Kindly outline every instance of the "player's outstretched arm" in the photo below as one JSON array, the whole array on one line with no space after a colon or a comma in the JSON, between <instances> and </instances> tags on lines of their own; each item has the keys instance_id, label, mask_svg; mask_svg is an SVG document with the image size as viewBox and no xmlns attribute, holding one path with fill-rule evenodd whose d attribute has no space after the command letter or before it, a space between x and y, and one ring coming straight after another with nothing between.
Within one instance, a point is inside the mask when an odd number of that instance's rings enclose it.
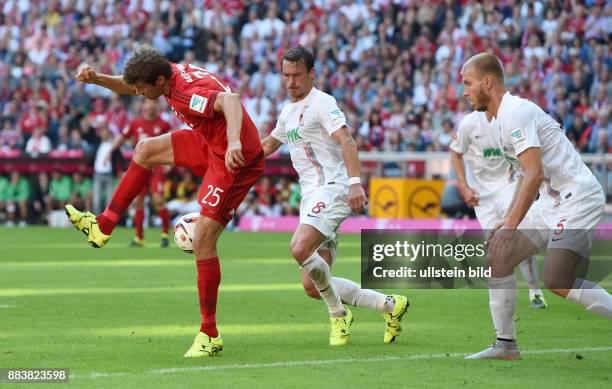
<instances>
[{"instance_id":1,"label":"player's outstretched arm","mask_svg":"<svg viewBox=\"0 0 612 389\"><path fill-rule=\"evenodd\" d=\"M264 156L267 157L276 151L282 144L282 142L271 135L268 135L267 137L262 140L263 152L264 150Z\"/></svg>"},{"instance_id":2,"label":"player's outstretched arm","mask_svg":"<svg viewBox=\"0 0 612 389\"><path fill-rule=\"evenodd\" d=\"M463 154L457 152L451 149L451 160L453 164L457 178L457 185L460 193L462 197L468 206L473 207L479 205L479 200L478 193L472 188L468 184L466 179L464 162L463 159Z\"/></svg>"},{"instance_id":3,"label":"player's outstretched arm","mask_svg":"<svg viewBox=\"0 0 612 389\"><path fill-rule=\"evenodd\" d=\"M214 112L223 112L226 120L227 130L227 138L228 146L225 157L225 163L226 167L229 171L233 171L245 165L245 161L241 151L242 147L240 140L240 136L243 116L240 95L229 92L219 92L215 100L214 107Z\"/></svg>"},{"instance_id":4,"label":"player's outstretched arm","mask_svg":"<svg viewBox=\"0 0 612 389\"><path fill-rule=\"evenodd\" d=\"M506 218L506 222L505 227L513 229L516 229L525 216L527 212L533 203L538 193L540 186L544 180L544 176L541 155L541 148L537 147L532 147L527 149L517 156L523 172L523 176L519 186L518 184L513 203Z\"/></svg>"},{"instance_id":5,"label":"player's outstretched arm","mask_svg":"<svg viewBox=\"0 0 612 389\"><path fill-rule=\"evenodd\" d=\"M332 139L341 145L344 159L349 178L349 191L347 199L349 205L354 212L361 212L367 201L365 193L360 181L360 163L356 144L347 127L345 126L332 133Z\"/></svg>"},{"instance_id":6,"label":"player's outstretched arm","mask_svg":"<svg viewBox=\"0 0 612 389\"><path fill-rule=\"evenodd\" d=\"M84 64L79 67L79 69L75 77L76 80L88 84L95 84L111 90L118 94L125 95L136 95L136 88L125 83L122 76L114 76L97 73L90 65Z\"/></svg>"}]
</instances>

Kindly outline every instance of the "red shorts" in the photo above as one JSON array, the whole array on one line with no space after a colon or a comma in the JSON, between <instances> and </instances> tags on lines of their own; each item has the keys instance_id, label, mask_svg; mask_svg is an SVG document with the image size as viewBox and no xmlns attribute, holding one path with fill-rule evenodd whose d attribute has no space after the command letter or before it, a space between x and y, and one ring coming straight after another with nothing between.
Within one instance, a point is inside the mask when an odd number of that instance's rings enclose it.
<instances>
[{"instance_id":1,"label":"red shorts","mask_svg":"<svg viewBox=\"0 0 612 389\"><path fill-rule=\"evenodd\" d=\"M198 198L201 208L200 214L215 220L224 225L231 220L236 210L251 188L259 179L263 173L265 162L263 152L246 166L232 173L228 171L222 159L209 155L206 145L198 132L190 130L172 132L172 141L175 165L189 168L197 175L204 175Z\"/></svg>"},{"instance_id":2,"label":"red shorts","mask_svg":"<svg viewBox=\"0 0 612 389\"><path fill-rule=\"evenodd\" d=\"M199 132L192 130L179 130L171 133L171 138L174 157L174 165L189 168L195 176L204 176L208 167L209 159L208 152L208 148L202 136Z\"/></svg>"}]
</instances>

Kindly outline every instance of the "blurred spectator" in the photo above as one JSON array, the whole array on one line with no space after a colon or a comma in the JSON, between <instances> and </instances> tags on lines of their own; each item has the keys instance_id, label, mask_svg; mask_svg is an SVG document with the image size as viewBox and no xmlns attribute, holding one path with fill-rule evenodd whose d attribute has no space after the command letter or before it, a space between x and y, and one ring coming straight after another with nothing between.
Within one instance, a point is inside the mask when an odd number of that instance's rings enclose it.
<instances>
[{"instance_id":1,"label":"blurred spectator","mask_svg":"<svg viewBox=\"0 0 612 389\"><path fill-rule=\"evenodd\" d=\"M43 107L37 107L36 101L32 100L28 104L28 109L21 117L19 123L19 127L26 138L29 138L36 128L40 128L43 129L43 133L46 132L47 122L46 118L43 115Z\"/></svg>"},{"instance_id":2,"label":"blurred spectator","mask_svg":"<svg viewBox=\"0 0 612 389\"><path fill-rule=\"evenodd\" d=\"M27 140L25 151L30 157L35 158L41 155L44 155L50 152L52 147L50 140L45 134L45 130L41 127L36 127L32 135L28 141Z\"/></svg>"},{"instance_id":3,"label":"blurred spectator","mask_svg":"<svg viewBox=\"0 0 612 389\"><path fill-rule=\"evenodd\" d=\"M71 199L72 185L70 178L68 176L64 175L57 171L54 171L51 175L51 180L49 184L49 201L51 210L63 210L68 201Z\"/></svg>"},{"instance_id":4,"label":"blurred spectator","mask_svg":"<svg viewBox=\"0 0 612 389\"><path fill-rule=\"evenodd\" d=\"M6 208L8 197L8 188L9 182L7 178L2 175L0 175L0 217L1 217L5 216ZM1 219L0 219L1 222L3 220Z\"/></svg>"},{"instance_id":5,"label":"blurred spectator","mask_svg":"<svg viewBox=\"0 0 612 389\"><path fill-rule=\"evenodd\" d=\"M8 221L6 222L6 226L10 227L14 226L17 221L20 227L24 227L27 225L28 215L28 200L30 199L31 191L30 185L27 179L23 177L17 172L12 172L10 176L10 180L7 185L5 190L6 208L8 215Z\"/></svg>"},{"instance_id":6,"label":"blurred spectator","mask_svg":"<svg viewBox=\"0 0 612 389\"><path fill-rule=\"evenodd\" d=\"M275 199L273 207L273 214L278 216L283 215L293 215L294 211L289 204L289 200L291 196L291 184L289 180L285 177L281 177L276 185L275 184L276 194Z\"/></svg>"},{"instance_id":7,"label":"blurred spectator","mask_svg":"<svg viewBox=\"0 0 612 389\"><path fill-rule=\"evenodd\" d=\"M270 178L265 175L255 187L255 191L257 200L257 214L265 216L274 216L273 210L272 208L273 204L273 200L276 194L276 188L272 184Z\"/></svg>"},{"instance_id":8,"label":"blurred spectator","mask_svg":"<svg viewBox=\"0 0 612 389\"><path fill-rule=\"evenodd\" d=\"M56 144L55 150L62 151L66 151L69 149L70 145L70 137L68 127L65 123L59 127L58 134L58 138Z\"/></svg>"},{"instance_id":9,"label":"blurred spectator","mask_svg":"<svg viewBox=\"0 0 612 389\"><path fill-rule=\"evenodd\" d=\"M610 112L604 109L599 114L596 122L591 129L588 151L599 153L612 153L612 124L609 120Z\"/></svg>"},{"instance_id":10,"label":"blurred spectator","mask_svg":"<svg viewBox=\"0 0 612 389\"><path fill-rule=\"evenodd\" d=\"M113 169L110 156L113 143L111 138L111 134L107 127L103 127L101 131L101 142L96 153L94 163L93 188L93 212L97 214L101 212L110 200L114 186L114 182Z\"/></svg>"},{"instance_id":11,"label":"blurred spectator","mask_svg":"<svg viewBox=\"0 0 612 389\"><path fill-rule=\"evenodd\" d=\"M78 129L74 129L70 131L70 138L67 145L68 150L79 150L88 155L91 149L89 144L86 140L82 139L81 133ZM108 130L106 127L105 129L107 132Z\"/></svg>"},{"instance_id":12,"label":"blurred spectator","mask_svg":"<svg viewBox=\"0 0 612 389\"><path fill-rule=\"evenodd\" d=\"M41 221L46 221L46 215L52 210L52 206L51 201L49 194L50 186L48 173L42 172L38 174L37 179L33 188L32 203L32 207L34 211L38 216Z\"/></svg>"},{"instance_id":13,"label":"blurred spectator","mask_svg":"<svg viewBox=\"0 0 612 389\"><path fill-rule=\"evenodd\" d=\"M448 119L443 122L442 130L437 136L437 141L440 146L442 151L449 151L449 146L452 140L453 132L453 124L451 120Z\"/></svg>"},{"instance_id":14,"label":"blurred spectator","mask_svg":"<svg viewBox=\"0 0 612 389\"><path fill-rule=\"evenodd\" d=\"M22 148L23 144L23 140L21 132L16 128L13 125L12 121L9 119L3 119L3 126L0 132L0 151L18 150Z\"/></svg>"},{"instance_id":15,"label":"blurred spectator","mask_svg":"<svg viewBox=\"0 0 612 389\"><path fill-rule=\"evenodd\" d=\"M80 173L76 172L72 176L72 189L70 199L70 203L74 205L77 209L92 209L92 179L85 177Z\"/></svg>"}]
</instances>

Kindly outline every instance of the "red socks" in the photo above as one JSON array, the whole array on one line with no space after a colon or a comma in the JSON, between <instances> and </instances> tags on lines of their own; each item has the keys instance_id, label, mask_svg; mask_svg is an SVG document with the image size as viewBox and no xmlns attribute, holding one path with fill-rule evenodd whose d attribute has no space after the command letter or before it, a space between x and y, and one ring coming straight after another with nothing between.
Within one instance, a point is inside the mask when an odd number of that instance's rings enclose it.
<instances>
[{"instance_id":1,"label":"red socks","mask_svg":"<svg viewBox=\"0 0 612 389\"><path fill-rule=\"evenodd\" d=\"M132 161L128 169L123 177L120 181L113 195L110 203L102 214L96 217L100 229L105 235L110 235L112 231L123 215L133 200L141 191L144 186L148 181L151 175L151 170L145 168Z\"/></svg>"},{"instance_id":2,"label":"red socks","mask_svg":"<svg viewBox=\"0 0 612 389\"><path fill-rule=\"evenodd\" d=\"M168 233L169 225L169 213L166 207L158 209L158 216L160 217L162 224L162 231L163 235Z\"/></svg>"},{"instance_id":3,"label":"red socks","mask_svg":"<svg viewBox=\"0 0 612 389\"><path fill-rule=\"evenodd\" d=\"M144 218L145 214L143 208L138 208L140 209L136 209L134 217L134 225L136 233L136 237L141 240L143 240L144 236L143 230Z\"/></svg>"},{"instance_id":4,"label":"red socks","mask_svg":"<svg viewBox=\"0 0 612 389\"><path fill-rule=\"evenodd\" d=\"M198 274L197 282L201 316L201 324L200 331L211 337L218 337L218 332L216 326L216 310L218 291L221 276L218 256L210 259L197 259L196 262Z\"/></svg>"}]
</instances>

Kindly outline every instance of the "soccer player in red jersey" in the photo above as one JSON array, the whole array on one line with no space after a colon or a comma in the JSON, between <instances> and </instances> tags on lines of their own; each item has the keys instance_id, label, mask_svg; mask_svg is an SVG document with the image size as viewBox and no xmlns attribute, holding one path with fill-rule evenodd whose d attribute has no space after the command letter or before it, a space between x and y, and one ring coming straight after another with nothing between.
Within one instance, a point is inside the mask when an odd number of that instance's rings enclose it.
<instances>
[{"instance_id":1,"label":"soccer player in red jersey","mask_svg":"<svg viewBox=\"0 0 612 389\"><path fill-rule=\"evenodd\" d=\"M139 194L151 175L151 168L160 165L188 166L196 175L204 175L200 196L201 210L193 242L198 274L198 291L202 321L199 333L184 357L207 357L218 353L224 347L216 326L216 310L220 271L216 243L224 228L251 187L260 177L264 168L263 150L256 127L242 105L240 96L233 92L214 75L204 69L188 64L172 64L158 50L144 45L136 51L127 62L122 76L99 75L91 66L83 65L76 76L78 81L100 85L120 94L139 95L154 100L163 95L179 118L193 129L177 131L142 140L137 144L132 162L115 191L110 203L103 213L97 216L89 212L81 212L69 205L65 206L68 216L77 229L83 232L94 247L102 247L110 238L110 234L133 199Z\"/></svg>"},{"instance_id":2,"label":"soccer player in red jersey","mask_svg":"<svg viewBox=\"0 0 612 389\"><path fill-rule=\"evenodd\" d=\"M152 169L151 176L148 187L145 185L140 193L136 198L134 202L136 211L134 218L135 236L130 244L133 247L144 246L144 235L143 226L145 213L144 210L144 199L150 190L152 201L162 222L162 226L161 247L168 247L169 215L163 195L165 176L163 167L157 166ZM144 99L142 109L143 115L130 121L119 136L114 140L111 152L119 148L126 140L131 138L133 145L137 145L139 141L167 133L170 131L170 125L158 115L157 101Z\"/></svg>"}]
</instances>

